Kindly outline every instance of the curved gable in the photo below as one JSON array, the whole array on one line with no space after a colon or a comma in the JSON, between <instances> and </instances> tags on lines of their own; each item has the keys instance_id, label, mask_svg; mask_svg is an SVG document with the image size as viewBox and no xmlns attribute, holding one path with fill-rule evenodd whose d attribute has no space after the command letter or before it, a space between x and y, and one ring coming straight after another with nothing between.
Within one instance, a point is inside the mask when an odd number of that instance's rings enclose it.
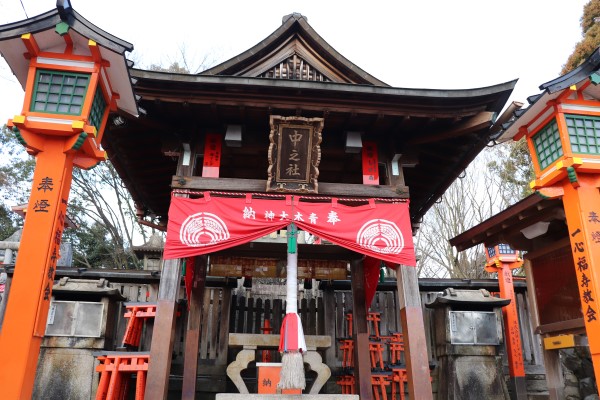
<instances>
[{"instance_id":1,"label":"curved gable","mask_svg":"<svg viewBox=\"0 0 600 400\"><path fill-rule=\"evenodd\" d=\"M295 13L284 16L282 25L268 37L255 46L223 63L201 73L201 75L216 75L301 80L374 85L379 86L389 86L367 73L341 55L316 33L308 23L307 18L299 14Z\"/></svg>"}]
</instances>

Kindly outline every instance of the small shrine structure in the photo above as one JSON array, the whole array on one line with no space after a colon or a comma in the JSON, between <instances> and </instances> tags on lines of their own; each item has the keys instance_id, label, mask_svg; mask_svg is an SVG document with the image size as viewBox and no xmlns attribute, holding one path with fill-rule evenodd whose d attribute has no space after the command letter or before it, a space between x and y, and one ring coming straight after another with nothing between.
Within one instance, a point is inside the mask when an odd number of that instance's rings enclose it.
<instances>
[{"instance_id":1,"label":"small shrine structure","mask_svg":"<svg viewBox=\"0 0 600 400\"><path fill-rule=\"evenodd\" d=\"M204 287L208 277L249 278L255 276L284 277L290 271L277 266L297 250L298 278L328 280L337 275L352 279L355 390L362 400L373 399L367 310L374 293L382 262L396 271L398 301L404 344L410 398L431 399L432 395L427 347L412 238L426 212L510 118L514 105L500 115L517 81L480 88L451 90L398 88L389 86L346 59L314 31L304 15L295 13L284 16L279 27L254 47L197 75L142 70L129 67L110 78L125 89L131 80L137 103L132 105L130 97L106 103L110 113L102 118L103 135L97 138L129 190L138 209L140 222L168 231L149 355L145 391L147 400L167 397L179 299L186 297L189 308L185 337L182 397L195 397L199 348L203 341L199 316L205 304ZM24 84L28 58L8 43L27 33L59 24L62 30L80 32L71 39L99 37L90 46L92 59L106 69L122 64L122 53L132 47L92 26L70 7L59 1L57 10L0 28L0 50ZM287 244L260 239L272 232L286 230L290 238ZM295 226L310 238L309 243L295 243ZM187 286L185 294L180 293L182 269L185 263ZM21 127L27 119L14 118L13 123ZM40 40L55 36L53 32L41 35ZM62 38L61 46L69 46L69 40ZM83 117L85 127L92 120Z\"/></svg>"},{"instance_id":2,"label":"small shrine structure","mask_svg":"<svg viewBox=\"0 0 600 400\"><path fill-rule=\"evenodd\" d=\"M498 116L514 86L515 81L484 88L460 90L410 89L390 87L346 59L317 34L302 14L291 14L284 17L280 27L256 46L219 65L197 75L188 75L130 69L143 115L138 119L121 112L106 133L104 145L143 215L153 215L170 225L169 208L176 193L190 197L208 191L213 202L221 196L294 195L341 199L410 200L408 219L413 230L417 228L424 214L481 150L506 119ZM323 279L332 271L324 261L350 262L353 287L357 345L357 393L366 400L372 396L367 338L364 275L368 273L360 255L335 245L301 245L298 251L300 261L307 259L313 273L307 277ZM412 397L430 399L429 366L425 356L422 315L414 267L401 266L396 270ZM163 264L158 309L154 331L147 393L164 393L168 379L171 335L181 263L176 260L168 260ZM254 242L211 254L212 268L201 262L202 269L225 275L242 277L250 272L240 270L238 266L258 258L285 259L285 244ZM285 174L297 172L292 150L279 147L279 133L294 126L313 132L312 152L302 152L297 164L305 163L302 179ZM185 354L196 354L198 343L191 340ZM280 148L291 159L277 165ZM191 312L202 306L191 294ZM183 383L196 381L193 373ZM197 329L189 325L188 334Z\"/></svg>"}]
</instances>

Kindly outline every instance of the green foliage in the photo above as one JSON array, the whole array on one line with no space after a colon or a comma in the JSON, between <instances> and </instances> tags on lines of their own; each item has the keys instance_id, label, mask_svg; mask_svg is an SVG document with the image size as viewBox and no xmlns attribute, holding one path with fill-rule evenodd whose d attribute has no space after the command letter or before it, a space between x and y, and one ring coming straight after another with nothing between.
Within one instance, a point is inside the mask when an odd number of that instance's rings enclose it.
<instances>
[{"instance_id":1,"label":"green foliage","mask_svg":"<svg viewBox=\"0 0 600 400\"><path fill-rule=\"evenodd\" d=\"M70 219L75 221L78 227L74 229L65 229L63 240L73 243L74 266L92 268L100 267L111 268L139 268L140 263L132 250L134 235L145 240L146 234L137 223L131 198L111 164L107 161L91 171L83 171L76 168L73 172L73 182L69 199L68 215ZM13 131L4 126L0 131L1 154L0 169L0 191L2 198L0 205L0 241L12 234L22 222L21 218L11 211L9 205L22 204L28 201L35 164L35 159L28 155Z\"/></svg>"},{"instance_id":2,"label":"green foliage","mask_svg":"<svg viewBox=\"0 0 600 400\"><path fill-rule=\"evenodd\" d=\"M63 239L68 238L73 245L73 267L100 268L136 269L139 263L134 260L134 255L130 255L128 251L123 248L123 244L119 241L115 241L107 232L107 228L97 221L88 222L79 218L77 230L66 230ZM116 262L123 260L124 264L117 265Z\"/></svg>"},{"instance_id":3,"label":"green foliage","mask_svg":"<svg viewBox=\"0 0 600 400\"><path fill-rule=\"evenodd\" d=\"M584 34L591 28L596 24L594 20L596 17L600 16L600 1L596 0L590 0L584 7L583 14L580 20L581 24L582 31Z\"/></svg>"},{"instance_id":4,"label":"green foliage","mask_svg":"<svg viewBox=\"0 0 600 400\"><path fill-rule=\"evenodd\" d=\"M492 149L492 155L493 159L486 164L489 169L495 182L500 188L500 192L505 207L510 205L526 197L532 193L529 183L535 178L530 154L525 139L515 142L507 142Z\"/></svg>"},{"instance_id":5,"label":"green foliage","mask_svg":"<svg viewBox=\"0 0 600 400\"><path fill-rule=\"evenodd\" d=\"M594 21L596 18L600 17L600 0L591 0L584 6L583 15L581 18L581 23L583 38L575 47L573 53L570 55L562 69L561 74L565 74L578 67L581 63L587 59L600 44L600 24Z\"/></svg>"},{"instance_id":6,"label":"green foliage","mask_svg":"<svg viewBox=\"0 0 600 400\"><path fill-rule=\"evenodd\" d=\"M35 164L33 157L27 155L24 149L20 144L14 132L5 126L0 129L0 143L2 143L0 154L2 162L0 164L0 191L3 202L0 202L0 240L3 240L10 236L19 226L22 222L20 218L9 208L8 203L16 204L25 203L27 200L31 185L31 181Z\"/></svg>"},{"instance_id":7,"label":"green foliage","mask_svg":"<svg viewBox=\"0 0 600 400\"><path fill-rule=\"evenodd\" d=\"M35 159L27 154L12 130L8 129L5 124L0 131L0 143L2 143L0 154L2 161L0 165L0 191L4 200L18 204L26 202L28 198L35 165Z\"/></svg>"},{"instance_id":8,"label":"green foliage","mask_svg":"<svg viewBox=\"0 0 600 400\"><path fill-rule=\"evenodd\" d=\"M18 227L15 215L8 207L3 204L0 204L0 241L5 239L9 237L15 232Z\"/></svg>"}]
</instances>

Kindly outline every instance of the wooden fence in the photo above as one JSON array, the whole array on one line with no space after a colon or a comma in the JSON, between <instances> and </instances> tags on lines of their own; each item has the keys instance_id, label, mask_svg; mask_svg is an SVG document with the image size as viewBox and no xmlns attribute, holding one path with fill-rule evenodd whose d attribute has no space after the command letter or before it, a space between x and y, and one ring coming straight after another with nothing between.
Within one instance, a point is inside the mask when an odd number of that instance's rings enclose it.
<instances>
[{"instance_id":1,"label":"wooden fence","mask_svg":"<svg viewBox=\"0 0 600 400\"><path fill-rule=\"evenodd\" d=\"M321 296L309 300L303 299L299 301L298 310L306 335L328 335L332 337L332 342L337 343L339 339L349 337L347 315L352 312L352 293L348 291L332 291L324 290ZM285 313L285 300L257 298L233 295L230 314L230 332L241 333L260 333L265 320L269 320L276 334ZM521 328L524 362L531 373L543 373L541 342L539 336L534 333L533 326L528 311L527 293L517 293L517 306ZM370 311L379 313L381 318L379 329L382 336L390 336L396 332L402 332L395 290L386 292L377 292L371 305ZM433 302L440 292L421 292L427 343L427 350L431 362L435 364L436 358L433 333L433 311L424 306L428 303ZM342 355L337 345L326 353L326 362L331 367L341 367ZM504 351L506 365L506 351Z\"/></svg>"},{"instance_id":2,"label":"wooden fence","mask_svg":"<svg viewBox=\"0 0 600 400\"><path fill-rule=\"evenodd\" d=\"M218 390L223 390L225 383L224 368L236 355L228 350L227 341L228 333L262 333L265 320L269 321L274 333L278 333L285 313L285 301L275 296L271 297L263 294L258 298L243 289L219 288L206 288L201 318L200 366L199 374L216 377L207 379L220 379L222 383ZM306 335L328 335L332 337L333 346L323 353L324 362L331 368L334 373L341 370L342 354L338 345L338 339L349 337L347 315L352 311L352 293L348 290L336 290L331 289L319 291L318 297L299 299L298 310ZM537 379L543 379L543 367L541 341L538 335L534 334L533 326L528 312L529 306L526 292L520 291L516 293L525 368L527 375L538 375ZM380 335L387 336L401 331L401 326L395 291L380 291L375 294L370 310L381 314ZM187 310L184 302L177 322L172 373L179 376L183 371L185 325L187 325ZM435 364L436 360L432 311L423 306L431 302L440 294L436 291L422 291L421 295L427 343L427 350L431 363ZM146 284L121 284L121 293L130 301L156 301L156 288ZM149 350L150 340L152 332L152 324L148 325L139 350ZM122 337L126 322L120 315L117 338ZM507 365L506 352L504 350L504 364ZM388 361L388 355L384 353L384 362ZM278 355L274 354L274 361L278 361ZM437 380L434 374L434 388Z\"/></svg>"}]
</instances>

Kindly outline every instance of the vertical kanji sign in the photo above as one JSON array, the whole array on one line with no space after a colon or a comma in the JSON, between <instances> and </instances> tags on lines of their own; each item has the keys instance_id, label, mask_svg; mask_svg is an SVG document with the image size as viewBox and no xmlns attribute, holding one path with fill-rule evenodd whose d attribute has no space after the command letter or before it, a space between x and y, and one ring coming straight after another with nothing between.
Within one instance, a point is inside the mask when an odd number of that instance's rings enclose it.
<instances>
[{"instance_id":1,"label":"vertical kanji sign","mask_svg":"<svg viewBox=\"0 0 600 400\"><path fill-rule=\"evenodd\" d=\"M202 177L219 178L222 146L222 140L221 135L208 133L205 138L204 153Z\"/></svg>"},{"instance_id":2,"label":"vertical kanji sign","mask_svg":"<svg viewBox=\"0 0 600 400\"><path fill-rule=\"evenodd\" d=\"M597 294L599 290L597 286L600 270L600 218L600 197L598 177L582 173L578 178L578 185L565 184L563 198L572 252L578 284L581 303L581 309L588 334L588 339L591 350L600 349L600 335L591 332L600 332L600 319Z\"/></svg>"},{"instance_id":3,"label":"vertical kanji sign","mask_svg":"<svg viewBox=\"0 0 600 400\"><path fill-rule=\"evenodd\" d=\"M379 185L378 157L377 150L377 143L372 141L364 141L362 151L362 164L363 180L363 184L368 185Z\"/></svg>"}]
</instances>

